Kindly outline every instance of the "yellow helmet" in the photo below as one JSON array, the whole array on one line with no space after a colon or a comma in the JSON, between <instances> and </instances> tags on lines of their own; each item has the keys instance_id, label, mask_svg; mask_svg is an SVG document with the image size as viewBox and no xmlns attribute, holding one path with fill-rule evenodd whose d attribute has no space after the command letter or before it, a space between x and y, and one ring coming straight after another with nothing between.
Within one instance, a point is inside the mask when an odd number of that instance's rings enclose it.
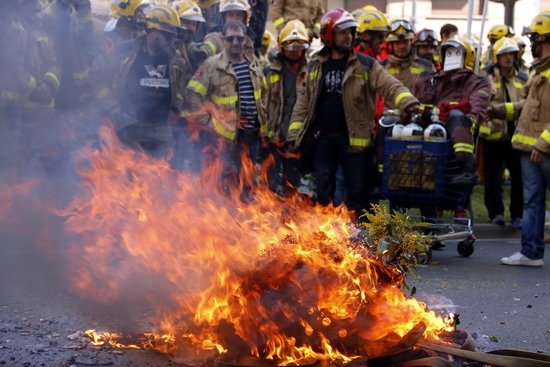
<instances>
[{"instance_id":1,"label":"yellow helmet","mask_svg":"<svg viewBox=\"0 0 550 367\"><path fill-rule=\"evenodd\" d=\"M267 48L268 47L275 41L275 37L274 36L269 30L265 30L262 39L262 46Z\"/></svg>"},{"instance_id":2,"label":"yellow helmet","mask_svg":"<svg viewBox=\"0 0 550 367\"><path fill-rule=\"evenodd\" d=\"M219 9L220 13L232 11L242 11L246 13L245 23L247 23L250 18L251 14L251 9L250 5L247 0L221 0Z\"/></svg>"},{"instance_id":3,"label":"yellow helmet","mask_svg":"<svg viewBox=\"0 0 550 367\"><path fill-rule=\"evenodd\" d=\"M515 35L512 29L512 28L507 25L503 24L496 24L498 25L493 25L489 30L487 35L488 39L492 42L494 42L503 37L507 37Z\"/></svg>"},{"instance_id":4,"label":"yellow helmet","mask_svg":"<svg viewBox=\"0 0 550 367\"><path fill-rule=\"evenodd\" d=\"M375 6L371 5L367 5L362 8L362 9L367 12L372 11L379 11Z\"/></svg>"},{"instance_id":5,"label":"yellow helmet","mask_svg":"<svg viewBox=\"0 0 550 367\"><path fill-rule=\"evenodd\" d=\"M182 19L199 22L205 22L205 18L203 16L201 9L194 1L190 0L181 0L171 5L176 11L180 19Z\"/></svg>"},{"instance_id":6,"label":"yellow helmet","mask_svg":"<svg viewBox=\"0 0 550 367\"><path fill-rule=\"evenodd\" d=\"M547 10L540 13L533 19L528 29L525 33L528 35L531 34L536 33L540 35L549 34L550 32L550 11Z\"/></svg>"},{"instance_id":7,"label":"yellow helmet","mask_svg":"<svg viewBox=\"0 0 550 367\"><path fill-rule=\"evenodd\" d=\"M129 17L133 17L135 13L137 8L142 4L142 0L112 0L111 3L110 15L112 18Z\"/></svg>"},{"instance_id":8,"label":"yellow helmet","mask_svg":"<svg viewBox=\"0 0 550 367\"><path fill-rule=\"evenodd\" d=\"M307 49L309 46L309 38L307 30L304 24L300 20L296 19L287 22L284 27L280 30L277 41L279 46L283 47L283 44L295 42L299 43L302 49Z\"/></svg>"},{"instance_id":9,"label":"yellow helmet","mask_svg":"<svg viewBox=\"0 0 550 367\"><path fill-rule=\"evenodd\" d=\"M144 21L146 29L154 29L170 33L176 35L178 34L180 29L181 25L179 17L177 13L174 9L167 5L161 4L157 5L145 16Z\"/></svg>"},{"instance_id":10,"label":"yellow helmet","mask_svg":"<svg viewBox=\"0 0 550 367\"><path fill-rule=\"evenodd\" d=\"M357 17L358 28L358 32L362 33L366 31L377 31L390 32L390 26L385 14L377 10L368 10L370 11L365 11Z\"/></svg>"},{"instance_id":11,"label":"yellow helmet","mask_svg":"<svg viewBox=\"0 0 550 367\"><path fill-rule=\"evenodd\" d=\"M198 4L202 10L204 10L208 9L213 6L220 3L220 0L198 0Z\"/></svg>"},{"instance_id":12,"label":"yellow helmet","mask_svg":"<svg viewBox=\"0 0 550 367\"><path fill-rule=\"evenodd\" d=\"M357 21L361 15L365 13L365 10L362 8L357 8L351 12L351 14Z\"/></svg>"},{"instance_id":13,"label":"yellow helmet","mask_svg":"<svg viewBox=\"0 0 550 367\"><path fill-rule=\"evenodd\" d=\"M403 19L399 19L391 22L390 26L390 30L385 41L389 42L393 42L405 39L414 40L416 35L413 25L408 21Z\"/></svg>"},{"instance_id":14,"label":"yellow helmet","mask_svg":"<svg viewBox=\"0 0 550 367\"><path fill-rule=\"evenodd\" d=\"M514 52L516 53L516 58L519 51L519 48L516 42L511 38L507 37L503 37L496 41L493 46L493 62L497 63L498 59L497 56L505 53Z\"/></svg>"},{"instance_id":15,"label":"yellow helmet","mask_svg":"<svg viewBox=\"0 0 550 367\"><path fill-rule=\"evenodd\" d=\"M463 52L464 58L464 66L472 71L474 69L475 61L475 51L470 42L464 37L459 38L459 37L455 35L445 41L441 47L442 63L444 63L445 56L447 48L452 47L459 49Z\"/></svg>"}]
</instances>

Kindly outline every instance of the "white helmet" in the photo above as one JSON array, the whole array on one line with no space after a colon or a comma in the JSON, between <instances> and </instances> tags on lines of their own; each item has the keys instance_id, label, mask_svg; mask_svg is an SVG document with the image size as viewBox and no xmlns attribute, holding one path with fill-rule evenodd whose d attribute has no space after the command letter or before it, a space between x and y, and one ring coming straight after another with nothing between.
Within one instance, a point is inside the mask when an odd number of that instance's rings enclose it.
<instances>
[{"instance_id":1,"label":"white helmet","mask_svg":"<svg viewBox=\"0 0 550 367\"><path fill-rule=\"evenodd\" d=\"M433 124L428 125L424 131L424 139L427 141L445 141L447 138L447 133L445 127L440 124L435 123Z\"/></svg>"},{"instance_id":2,"label":"white helmet","mask_svg":"<svg viewBox=\"0 0 550 367\"><path fill-rule=\"evenodd\" d=\"M423 130L421 126L418 124L413 122L404 126L403 131L402 129L401 139L408 140L422 140L423 136Z\"/></svg>"},{"instance_id":3,"label":"white helmet","mask_svg":"<svg viewBox=\"0 0 550 367\"><path fill-rule=\"evenodd\" d=\"M402 124L395 124L388 132L388 136L393 138L396 139L401 139L402 133L405 126Z\"/></svg>"}]
</instances>

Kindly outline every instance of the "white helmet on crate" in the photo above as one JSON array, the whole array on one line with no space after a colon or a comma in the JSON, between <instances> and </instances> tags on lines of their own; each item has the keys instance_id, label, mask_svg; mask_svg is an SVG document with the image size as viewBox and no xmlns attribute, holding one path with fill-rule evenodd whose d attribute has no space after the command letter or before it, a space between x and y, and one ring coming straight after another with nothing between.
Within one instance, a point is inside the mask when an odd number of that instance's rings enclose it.
<instances>
[{"instance_id":1,"label":"white helmet on crate","mask_svg":"<svg viewBox=\"0 0 550 367\"><path fill-rule=\"evenodd\" d=\"M402 133L403 130L405 126L402 124L398 123L398 124L393 125L389 131L388 132L388 136L395 139L401 139Z\"/></svg>"},{"instance_id":2,"label":"white helmet on crate","mask_svg":"<svg viewBox=\"0 0 550 367\"><path fill-rule=\"evenodd\" d=\"M427 141L445 141L447 138L447 133L445 127L440 124L436 123L428 125L424 131L424 139Z\"/></svg>"},{"instance_id":3,"label":"white helmet on crate","mask_svg":"<svg viewBox=\"0 0 550 367\"><path fill-rule=\"evenodd\" d=\"M422 140L423 138L424 133L422 127L418 124L413 122L404 126L404 127L401 134L401 139L408 140Z\"/></svg>"}]
</instances>

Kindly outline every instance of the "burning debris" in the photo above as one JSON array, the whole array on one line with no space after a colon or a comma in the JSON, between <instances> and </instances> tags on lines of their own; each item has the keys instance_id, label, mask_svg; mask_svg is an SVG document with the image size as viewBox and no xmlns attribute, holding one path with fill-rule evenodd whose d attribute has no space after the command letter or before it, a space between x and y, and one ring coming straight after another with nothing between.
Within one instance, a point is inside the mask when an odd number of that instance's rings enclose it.
<instances>
[{"instance_id":1,"label":"burning debris","mask_svg":"<svg viewBox=\"0 0 550 367\"><path fill-rule=\"evenodd\" d=\"M177 357L183 363L194 366L207 365L213 358L231 362L253 357L282 365L301 364L316 360L350 362L355 359L374 358L388 353L401 344L404 336L420 327L417 338L435 340L448 325L416 299L406 297L403 291L404 267L421 236L405 239L405 231L385 248L377 251L378 241L360 246L351 239L357 230L343 208L316 207L306 198L283 199L260 187L254 191L254 201L246 203L216 190L217 166L213 161L209 170L196 177L173 171L165 162L119 146L111 128L103 127L99 148L88 147L80 151L78 169L85 190L59 215L66 217L66 228L80 236L72 255L75 286L84 293L93 288L96 297L105 302L116 299L132 279L155 278L162 294L143 294L149 299L163 299L152 322L156 329L141 346L158 350ZM116 336L90 334L96 344L105 339L115 342ZM370 231L379 235L381 228L373 226ZM374 216L370 222L380 225ZM391 237L383 237L386 245Z\"/></svg>"}]
</instances>

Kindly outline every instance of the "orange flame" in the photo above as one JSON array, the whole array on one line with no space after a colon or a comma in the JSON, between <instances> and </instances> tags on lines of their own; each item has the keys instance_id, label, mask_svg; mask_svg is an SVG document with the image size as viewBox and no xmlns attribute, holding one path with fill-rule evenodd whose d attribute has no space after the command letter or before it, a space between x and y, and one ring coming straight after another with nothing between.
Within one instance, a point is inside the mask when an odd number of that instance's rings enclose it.
<instances>
[{"instance_id":1,"label":"orange flame","mask_svg":"<svg viewBox=\"0 0 550 367\"><path fill-rule=\"evenodd\" d=\"M344 208L314 206L308 199L297 197L282 199L261 186L254 189L254 200L246 205L238 200L238 194L225 195L216 189L220 162L209 162L206 170L198 176L172 170L167 162L124 148L119 144L111 126L103 126L100 132L99 147L87 146L78 155L78 170L85 191L60 214L66 217L66 229L79 235L80 243L73 245L71 254L74 284L77 289L104 302L114 301L133 278L154 279L156 294L144 294L148 300L157 299L157 310L152 321L157 328L143 345L182 357L188 365L196 365L214 355L233 360L249 356L275 360L279 366L313 359L345 362L358 357L375 357L387 352L391 345L388 340L402 337L420 323L426 325L425 337L434 338L445 326L444 321L415 299L405 297L401 288L403 276L398 269L386 266L370 258L366 249L352 244L349 238L354 229ZM101 338L113 339L110 334Z\"/></svg>"}]
</instances>

